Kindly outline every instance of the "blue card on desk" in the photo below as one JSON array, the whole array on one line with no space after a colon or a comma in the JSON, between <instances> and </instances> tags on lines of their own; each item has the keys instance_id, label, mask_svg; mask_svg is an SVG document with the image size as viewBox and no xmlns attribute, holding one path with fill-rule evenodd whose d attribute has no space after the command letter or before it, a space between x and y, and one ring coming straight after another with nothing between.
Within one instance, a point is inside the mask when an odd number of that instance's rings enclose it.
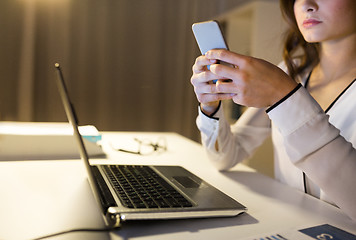
<instances>
[{"instance_id":1,"label":"blue card on desk","mask_svg":"<svg viewBox=\"0 0 356 240\"><path fill-rule=\"evenodd\" d=\"M337 240L356 240L356 235L352 234L328 224L323 224L325 225L321 225L313 227L300 230L299 231L315 239L321 239L326 240L330 239Z\"/></svg>"}]
</instances>

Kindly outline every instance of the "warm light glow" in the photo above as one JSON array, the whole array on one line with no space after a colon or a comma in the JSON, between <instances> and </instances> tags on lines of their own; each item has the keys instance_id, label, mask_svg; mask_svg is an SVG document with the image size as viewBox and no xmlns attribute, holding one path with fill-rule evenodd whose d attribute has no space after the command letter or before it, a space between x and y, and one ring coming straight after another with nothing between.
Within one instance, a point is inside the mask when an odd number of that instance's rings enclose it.
<instances>
[{"instance_id":1,"label":"warm light glow","mask_svg":"<svg viewBox=\"0 0 356 240\"><path fill-rule=\"evenodd\" d=\"M42 5L40 6L45 5L51 5L56 4L61 5L66 4L71 0L18 0L16 1L22 2L29 5L36 4L40 3Z\"/></svg>"}]
</instances>

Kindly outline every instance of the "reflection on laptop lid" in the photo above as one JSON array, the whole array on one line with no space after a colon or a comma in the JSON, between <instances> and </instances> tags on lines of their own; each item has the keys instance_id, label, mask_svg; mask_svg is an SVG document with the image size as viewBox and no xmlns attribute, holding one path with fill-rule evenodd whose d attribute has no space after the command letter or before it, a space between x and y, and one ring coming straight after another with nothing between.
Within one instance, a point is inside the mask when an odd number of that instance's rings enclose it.
<instances>
[{"instance_id":1,"label":"reflection on laptop lid","mask_svg":"<svg viewBox=\"0 0 356 240\"><path fill-rule=\"evenodd\" d=\"M55 66L57 73L57 82L58 88L65 110L68 119L73 129L80 153L87 172L89 183L96 200L102 211L106 225L117 227L122 221L137 220L162 219L197 218L235 216L246 211L246 208L241 204L210 185L206 182L183 168L178 166L148 166L126 165L91 165L81 136L78 130L78 122L68 94L61 69L57 62Z\"/></svg>"}]
</instances>

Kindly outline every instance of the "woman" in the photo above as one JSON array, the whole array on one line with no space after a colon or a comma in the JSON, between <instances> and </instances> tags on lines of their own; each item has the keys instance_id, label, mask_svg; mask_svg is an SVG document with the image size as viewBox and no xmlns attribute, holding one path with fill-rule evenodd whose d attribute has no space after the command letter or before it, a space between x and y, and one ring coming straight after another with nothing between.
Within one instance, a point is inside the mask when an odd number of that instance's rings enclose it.
<instances>
[{"instance_id":1,"label":"woman","mask_svg":"<svg viewBox=\"0 0 356 240\"><path fill-rule=\"evenodd\" d=\"M265 61L224 50L211 50L205 55L197 58L193 68L192 84L200 105L197 124L202 136L202 141L214 165L220 170L226 170L252 155L253 151L271 134L274 148L275 176L280 181L339 207L354 220L356 220L356 85L356 6L355 0L281 0L281 9L290 27L284 50L284 64L279 68ZM219 102L225 99L231 99L235 102L249 107L236 123L230 127L225 118ZM235 68L217 64L217 60L225 61L235 66ZM295 54L300 47L304 53L299 57ZM211 83L213 79L219 79L216 84ZM211 65L209 71L206 65ZM229 78L233 81L223 81Z\"/></svg>"}]
</instances>

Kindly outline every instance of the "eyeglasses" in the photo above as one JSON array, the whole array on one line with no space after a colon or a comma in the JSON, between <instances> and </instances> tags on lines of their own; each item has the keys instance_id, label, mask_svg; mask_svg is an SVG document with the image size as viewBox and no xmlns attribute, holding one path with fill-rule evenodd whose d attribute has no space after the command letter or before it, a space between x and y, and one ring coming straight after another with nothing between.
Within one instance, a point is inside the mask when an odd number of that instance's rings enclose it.
<instances>
[{"instance_id":1,"label":"eyeglasses","mask_svg":"<svg viewBox=\"0 0 356 240\"><path fill-rule=\"evenodd\" d=\"M166 139L164 138L158 138L157 141L154 142L148 139L145 139L141 140L137 138L134 138L135 142L137 142L137 151L120 148L115 148L112 146L111 146L114 150L127 153L142 155L148 155L157 152L163 152L167 150L167 146Z\"/></svg>"}]
</instances>

